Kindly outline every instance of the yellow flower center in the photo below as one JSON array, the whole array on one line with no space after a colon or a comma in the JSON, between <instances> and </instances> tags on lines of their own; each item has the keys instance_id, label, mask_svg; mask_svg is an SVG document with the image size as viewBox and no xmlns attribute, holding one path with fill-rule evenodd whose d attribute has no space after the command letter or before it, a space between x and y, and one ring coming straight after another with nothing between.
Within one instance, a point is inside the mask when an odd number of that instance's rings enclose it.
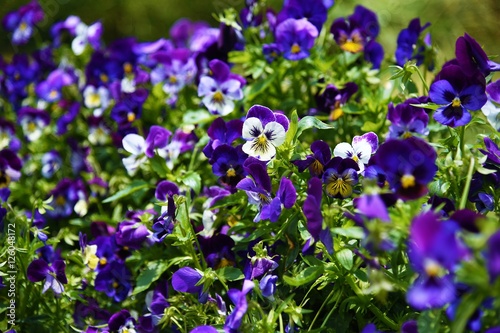
<instances>
[{"instance_id":1,"label":"yellow flower center","mask_svg":"<svg viewBox=\"0 0 500 333\"><path fill-rule=\"evenodd\" d=\"M222 258L216 266L215 269L217 269L225 267L230 267L234 266L234 262L231 261L225 258Z\"/></svg>"},{"instance_id":2,"label":"yellow flower center","mask_svg":"<svg viewBox=\"0 0 500 333\"><path fill-rule=\"evenodd\" d=\"M430 260L425 263L425 270L426 274L430 277L434 277L439 276L442 271L442 267L436 262L432 260Z\"/></svg>"},{"instance_id":3,"label":"yellow flower center","mask_svg":"<svg viewBox=\"0 0 500 333\"><path fill-rule=\"evenodd\" d=\"M224 99L224 98L223 94L219 91L216 91L213 95L212 100L214 101L212 102L218 103L222 103Z\"/></svg>"},{"instance_id":4,"label":"yellow flower center","mask_svg":"<svg viewBox=\"0 0 500 333\"><path fill-rule=\"evenodd\" d=\"M107 259L104 257L103 257L99 259L99 264L102 265L106 265L107 263Z\"/></svg>"},{"instance_id":5,"label":"yellow flower center","mask_svg":"<svg viewBox=\"0 0 500 333\"><path fill-rule=\"evenodd\" d=\"M7 188L10 183L10 178L5 172L0 170L0 188Z\"/></svg>"},{"instance_id":6,"label":"yellow flower center","mask_svg":"<svg viewBox=\"0 0 500 333\"><path fill-rule=\"evenodd\" d=\"M339 194L344 198L349 197L352 193L352 185L353 181L347 176L340 178L335 175L332 175L329 179L326 188L327 193L332 196L335 196Z\"/></svg>"},{"instance_id":7,"label":"yellow flower center","mask_svg":"<svg viewBox=\"0 0 500 333\"><path fill-rule=\"evenodd\" d=\"M359 161L359 158L356 154L351 157L356 163Z\"/></svg>"},{"instance_id":8,"label":"yellow flower center","mask_svg":"<svg viewBox=\"0 0 500 333\"><path fill-rule=\"evenodd\" d=\"M27 123L27 128L28 132L34 132L37 128L36 123L32 121L31 121Z\"/></svg>"},{"instance_id":9,"label":"yellow flower center","mask_svg":"<svg viewBox=\"0 0 500 333\"><path fill-rule=\"evenodd\" d=\"M58 92L56 90L52 90L49 94L49 96L51 99L55 99L58 95Z\"/></svg>"},{"instance_id":10,"label":"yellow flower center","mask_svg":"<svg viewBox=\"0 0 500 333\"><path fill-rule=\"evenodd\" d=\"M127 121L129 122L133 122L136 118L136 117L135 113L131 112L130 111L127 115Z\"/></svg>"},{"instance_id":11,"label":"yellow flower center","mask_svg":"<svg viewBox=\"0 0 500 333\"><path fill-rule=\"evenodd\" d=\"M415 186L415 178L413 175L409 174L406 174L401 177L401 184L404 189L409 188Z\"/></svg>"},{"instance_id":12,"label":"yellow flower center","mask_svg":"<svg viewBox=\"0 0 500 333\"><path fill-rule=\"evenodd\" d=\"M169 78L169 82L172 84L178 83L177 82L178 80L176 76L175 75L171 75Z\"/></svg>"},{"instance_id":13,"label":"yellow flower center","mask_svg":"<svg viewBox=\"0 0 500 333\"><path fill-rule=\"evenodd\" d=\"M315 174L321 174L323 172L324 168L324 167L321 162L316 159L315 160L311 165L311 168Z\"/></svg>"},{"instance_id":14,"label":"yellow flower center","mask_svg":"<svg viewBox=\"0 0 500 333\"><path fill-rule=\"evenodd\" d=\"M112 286L114 287L112 288L116 288L114 289L118 288L119 285L118 282L114 281L116 282L113 282Z\"/></svg>"},{"instance_id":15,"label":"yellow flower center","mask_svg":"<svg viewBox=\"0 0 500 333\"><path fill-rule=\"evenodd\" d=\"M301 47L296 43L294 43L291 48L291 53L293 54L297 54L301 51Z\"/></svg>"},{"instance_id":16,"label":"yellow flower center","mask_svg":"<svg viewBox=\"0 0 500 333\"><path fill-rule=\"evenodd\" d=\"M99 94L95 93L94 94L90 94L88 98L89 98L89 104L95 105L99 105L100 103L100 98Z\"/></svg>"},{"instance_id":17,"label":"yellow flower center","mask_svg":"<svg viewBox=\"0 0 500 333\"><path fill-rule=\"evenodd\" d=\"M133 68L131 64L127 62L127 63L124 64L123 67L125 73L128 74L132 73Z\"/></svg>"},{"instance_id":18,"label":"yellow flower center","mask_svg":"<svg viewBox=\"0 0 500 333\"><path fill-rule=\"evenodd\" d=\"M23 32L28 29L28 25L27 23L23 21L19 26L19 29Z\"/></svg>"},{"instance_id":19,"label":"yellow flower center","mask_svg":"<svg viewBox=\"0 0 500 333\"><path fill-rule=\"evenodd\" d=\"M61 195L60 195L58 196L57 196L56 200L56 204L60 206L64 205L66 202L65 198Z\"/></svg>"},{"instance_id":20,"label":"yellow flower center","mask_svg":"<svg viewBox=\"0 0 500 333\"><path fill-rule=\"evenodd\" d=\"M260 193L258 194L259 198L263 204L269 204L267 203L271 202L271 198L263 194Z\"/></svg>"},{"instance_id":21,"label":"yellow flower center","mask_svg":"<svg viewBox=\"0 0 500 333\"><path fill-rule=\"evenodd\" d=\"M344 114L343 110L339 107L336 107L330 114L330 120L334 121L338 119Z\"/></svg>"},{"instance_id":22,"label":"yellow flower center","mask_svg":"<svg viewBox=\"0 0 500 333\"><path fill-rule=\"evenodd\" d=\"M230 227L234 227L236 225L237 221L236 217L233 215L232 215L228 217L227 222Z\"/></svg>"},{"instance_id":23,"label":"yellow flower center","mask_svg":"<svg viewBox=\"0 0 500 333\"><path fill-rule=\"evenodd\" d=\"M405 131L402 136L405 140L406 139L412 137L412 136L411 132Z\"/></svg>"},{"instance_id":24,"label":"yellow flower center","mask_svg":"<svg viewBox=\"0 0 500 333\"><path fill-rule=\"evenodd\" d=\"M103 73L101 73L100 76L100 78L103 83L107 83L109 79L107 75Z\"/></svg>"},{"instance_id":25,"label":"yellow flower center","mask_svg":"<svg viewBox=\"0 0 500 333\"><path fill-rule=\"evenodd\" d=\"M452 107L456 108L461 106L461 102L459 98L457 97L456 96L453 100L451 106L452 104Z\"/></svg>"},{"instance_id":26,"label":"yellow flower center","mask_svg":"<svg viewBox=\"0 0 500 333\"><path fill-rule=\"evenodd\" d=\"M233 169L232 167L228 169L226 173L227 178L228 177L232 177L236 176L236 170L235 172L234 167Z\"/></svg>"}]
</instances>

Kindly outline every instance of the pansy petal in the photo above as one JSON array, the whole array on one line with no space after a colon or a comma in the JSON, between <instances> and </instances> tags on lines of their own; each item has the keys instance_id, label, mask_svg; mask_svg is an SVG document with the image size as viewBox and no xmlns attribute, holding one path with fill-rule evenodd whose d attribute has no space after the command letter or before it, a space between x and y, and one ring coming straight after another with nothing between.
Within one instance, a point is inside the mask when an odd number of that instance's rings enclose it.
<instances>
[{"instance_id":1,"label":"pansy petal","mask_svg":"<svg viewBox=\"0 0 500 333\"><path fill-rule=\"evenodd\" d=\"M485 87L478 85L472 85L463 90L460 94L460 98L464 107L469 110L475 111L480 109L486 103L487 99L485 92Z\"/></svg>"},{"instance_id":2,"label":"pansy petal","mask_svg":"<svg viewBox=\"0 0 500 333\"><path fill-rule=\"evenodd\" d=\"M122 143L124 149L128 152L134 155L138 155L144 152L145 146L145 139L141 136L137 134L131 133L132 134L128 134L123 138Z\"/></svg>"},{"instance_id":3,"label":"pansy petal","mask_svg":"<svg viewBox=\"0 0 500 333\"><path fill-rule=\"evenodd\" d=\"M287 178L283 177L281 180L277 195L284 206L285 208L289 209L295 204L297 197L296 189L295 188L291 180Z\"/></svg>"},{"instance_id":4,"label":"pansy petal","mask_svg":"<svg viewBox=\"0 0 500 333\"><path fill-rule=\"evenodd\" d=\"M337 144L333 152L334 156L344 158L351 158L355 156L355 152L353 148L349 143L343 142L338 144Z\"/></svg>"},{"instance_id":5,"label":"pansy petal","mask_svg":"<svg viewBox=\"0 0 500 333\"><path fill-rule=\"evenodd\" d=\"M253 105L249 110L247 114L247 120L250 118L254 117L260 120L260 121L263 127L264 126L269 122L277 120L272 110L267 107L260 105Z\"/></svg>"},{"instance_id":6,"label":"pansy petal","mask_svg":"<svg viewBox=\"0 0 500 333\"><path fill-rule=\"evenodd\" d=\"M37 259L30 263L30 264L27 269L27 275L28 279L32 282L37 282L41 281L45 279L49 272L49 268L47 263L45 260L41 259Z\"/></svg>"},{"instance_id":7,"label":"pansy petal","mask_svg":"<svg viewBox=\"0 0 500 333\"><path fill-rule=\"evenodd\" d=\"M263 133L264 129L261 120L255 117L248 117L243 124L242 133L242 135L243 139L247 140L251 140L258 137L259 135ZM248 152L244 150L247 154L248 154Z\"/></svg>"},{"instance_id":8,"label":"pansy petal","mask_svg":"<svg viewBox=\"0 0 500 333\"><path fill-rule=\"evenodd\" d=\"M354 150L359 151L356 146L362 142L366 142L370 145L371 149L371 153L375 153L378 147L378 136L373 132L368 132L361 136L355 136L353 139L352 147L353 145Z\"/></svg>"},{"instance_id":9,"label":"pansy petal","mask_svg":"<svg viewBox=\"0 0 500 333\"><path fill-rule=\"evenodd\" d=\"M286 137L286 133L284 127L280 124L276 122L269 122L269 123L265 125L264 132L268 140L276 147L281 146L284 142Z\"/></svg>"},{"instance_id":10,"label":"pansy petal","mask_svg":"<svg viewBox=\"0 0 500 333\"><path fill-rule=\"evenodd\" d=\"M452 102L457 95L454 88L452 86L447 80L440 80L433 83L430 88L429 95L432 102L441 105L446 105Z\"/></svg>"}]
</instances>

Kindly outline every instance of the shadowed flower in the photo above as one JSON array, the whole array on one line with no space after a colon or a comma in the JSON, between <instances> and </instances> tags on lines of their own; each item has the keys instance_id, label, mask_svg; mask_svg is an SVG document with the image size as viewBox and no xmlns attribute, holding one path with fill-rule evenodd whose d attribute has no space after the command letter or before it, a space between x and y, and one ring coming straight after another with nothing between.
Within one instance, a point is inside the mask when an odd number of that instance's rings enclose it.
<instances>
[{"instance_id":1,"label":"shadowed flower","mask_svg":"<svg viewBox=\"0 0 500 333\"><path fill-rule=\"evenodd\" d=\"M347 82L341 90L335 86L331 84L327 85L322 93L316 95L316 99L317 111L324 112L329 114L329 119L334 121L341 117L344 113L342 107L350 98L353 95L358 91L358 86L353 82Z\"/></svg>"},{"instance_id":2,"label":"shadowed flower","mask_svg":"<svg viewBox=\"0 0 500 333\"><path fill-rule=\"evenodd\" d=\"M50 264L42 259L37 259L30 263L27 269L27 273L28 279L32 282L39 282L45 280L43 288L42 293L45 293L50 287L57 296L64 292L64 288L63 284L67 284L67 280L65 272L65 268L66 266L63 260L56 260Z\"/></svg>"},{"instance_id":3,"label":"shadowed flower","mask_svg":"<svg viewBox=\"0 0 500 333\"><path fill-rule=\"evenodd\" d=\"M233 311L227 316L226 321L224 327L225 331L229 333L235 333L239 331L243 317L247 311L248 305L247 301L246 296L255 286L253 281L249 280L245 280L241 291L236 289L231 289L228 291L228 295L234 305Z\"/></svg>"},{"instance_id":4,"label":"shadowed flower","mask_svg":"<svg viewBox=\"0 0 500 333\"><path fill-rule=\"evenodd\" d=\"M49 74L46 80L43 81L36 85L35 91L38 97L48 102L55 102L59 101L62 97L62 87L70 85L75 82L75 77L62 69L56 69Z\"/></svg>"},{"instance_id":5,"label":"shadowed flower","mask_svg":"<svg viewBox=\"0 0 500 333\"><path fill-rule=\"evenodd\" d=\"M289 121L287 117L279 113L275 113L265 106L257 105L253 105L249 110L245 121L243 125L242 136L247 141L243 146L243 151L250 156L255 157L262 161L267 161L273 158L276 153L276 148L283 144L285 140L286 132L289 126Z\"/></svg>"},{"instance_id":6,"label":"shadowed flower","mask_svg":"<svg viewBox=\"0 0 500 333\"><path fill-rule=\"evenodd\" d=\"M321 140L319 140L312 143L311 146L312 155L307 155L305 160L296 160L291 162L298 167L299 172L303 172L307 167L311 175L317 177L321 177L323 174L325 166L332 158L330 148L327 143Z\"/></svg>"},{"instance_id":7,"label":"shadowed flower","mask_svg":"<svg viewBox=\"0 0 500 333\"><path fill-rule=\"evenodd\" d=\"M412 137L404 140L389 140L382 144L374 156L374 164L378 165L386 175L391 189L403 200L409 200L418 198L428 193L427 184L432 181L438 168L435 163L437 155L434 149L425 141L415 137Z\"/></svg>"},{"instance_id":8,"label":"shadowed flower","mask_svg":"<svg viewBox=\"0 0 500 333\"><path fill-rule=\"evenodd\" d=\"M131 315L129 311L125 309L123 309L118 312L114 314L109 318L108 325L110 332L125 333L133 333L137 332L136 329L136 321Z\"/></svg>"},{"instance_id":9,"label":"shadowed flower","mask_svg":"<svg viewBox=\"0 0 500 333\"><path fill-rule=\"evenodd\" d=\"M42 135L44 129L49 125L50 121L50 117L47 112L30 107L24 107L19 110L18 116L18 120L23 130L24 134L29 141L35 141L39 139Z\"/></svg>"},{"instance_id":10,"label":"shadowed flower","mask_svg":"<svg viewBox=\"0 0 500 333\"><path fill-rule=\"evenodd\" d=\"M468 76L459 66L451 64L444 67L437 77L437 80L430 86L429 96L432 102L442 106L436 110L433 117L439 123L452 127L463 126L469 123L472 117L469 111L480 110L487 101L487 97L485 91L485 84L484 77L478 75Z\"/></svg>"},{"instance_id":11,"label":"shadowed flower","mask_svg":"<svg viewBox=\"0 0 500 333\"><path fill-rule=\"evenodd\" d=\"M178 270L172 275L172 285L173 289L179 292L185 292L193 294L197 294L199 302L203 304L207 302L208 298L208 293L203 292L203 285L197 285L203 277L201 273L194 269L189 267L183 267Z\"/></svg>"},{"instance_id":12,"label":"shadowed flower","mask_svg":"<svg viewBox=\"0 0 500 333\"><path fill-rule=\"evenodd\" d=\"M203 150L206 157L210 159L212 155L214 150L220 145L226 144L231 145L237 139L241 137L242 132L243 122L239 119L230 120L227 123L220 117L213 121L207 131L210 140Z\"/></svg>"},{"instance_id":13,"label":"shadowed flower","mask_svg":"<svg viewBox=\"0 0 500 333\"><path fill-rule=\"evenodd\" d=\"M407 28L403 29L398 36L396 53L395 51L396 63L400 66L404 66L407 61L411 60L415 60L418 67L424 62L426 48L430 48L430 36L429 32L423 39L421 36L422 32L431 25L427 23L421 27L420 18L416 18L411 20ZM428 65L430 71L433 67L433 62Z\"/></svg>"},{"instance_id":14,"label":"shadowed flower","mask_svg":"<svg viewBox=\"0 0 500 333\"><path fill-rule=\"evenodd\" d=\"M391 103L389 104L388 109L387 119L391 121L391 124L389 128L389 138L408 138L415 134L418 134L426 136L429 132L427 128L429 117L423 108L413 106L410 104L419 104L426 103L429 101L428 97L421 97L419 98L411 98L406 100L406 101L395 106Z\"/></svg>"},{"instance_id":15,"label":"shadowed flower","mask_svg":"<svg viewBox=\"0 0 500 333\"><path fill-rule=\"evenodd\" d=\"M219 177L219 182L228 189L234 191L236 186L246 175L243 165L248 156L247 154L242 151L241 145L235 148L234 148L225 144L219 146L215 149L211 158L209 161L212 166L213 174Z\"/></svg>"},{"instance_id":16,"label":"shadowed flower","mask_svg":"<svg viewBox=\"0 0 500 333\"><path fill-rule=\"evenodd\" d=\"M344 159L340 157L335 157L329 162L325 168L326 169L322 178L328 196L335 198L343 199L352 196L354 186L358 183L358 172L359 168L357 163L351 158Z\"/></svg>"},{"instance_id":17,"label":"shadowed flower","mask_svg":"<svg viewBox=\"0 0 500 333\"><path fill-rule=\"evenodd\" d=\"M490 283L494 283L496 279L500 276L500 231L494 234L489 238L488 242L488 246L486 254L487 260L487 267L490 279Z\"/></svg>"},{"instance_id":18,"label":"shadowed flower","mask_svg":"<svg viewBox=\"0 0 500 333\"><path fill-rule=\"evenodd\" d=\"M486 77L493 71L500 71L500 64L494 62L488 59L487 55L475 39L466 33L465 32L464 36L458 37L456 42L455 49L456 60L461 68L469 75L474 74L478 69Z\"/></svg>"},{"instance_id":19,"label":"shadowed flower","mask_svg":"<svg viewBox=\"0 0 500 333\"><path fill-rule=\"evenodd\" d=\"M131 273L124 263L115 260L108 264L101 270L100 270L95 279L95 290L103 292L109 297L113 298L114 302L121 302L127 298L132 288L131 281Z\"/></svg>"}]
</instances>

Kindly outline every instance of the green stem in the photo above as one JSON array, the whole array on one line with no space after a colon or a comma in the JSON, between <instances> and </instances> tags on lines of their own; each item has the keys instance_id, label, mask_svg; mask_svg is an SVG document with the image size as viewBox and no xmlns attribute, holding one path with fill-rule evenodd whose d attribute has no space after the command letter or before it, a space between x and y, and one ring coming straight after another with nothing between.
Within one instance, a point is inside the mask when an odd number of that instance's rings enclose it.
<instances>
[{"instance_id":1,"label":"green stem","mask_svg":"<svg viewBox=\"0 0 500 333\"><path fill-rule=\"evenodd\" d=\"M189 211L188 202L187 199L184 203L184 205L186 212L186 229L189 228L189 232L190 232L199 251L201 251L201 247L195 232L189 218ZM202 270L203 271L207 268L207 264L203 255L203 254L200 255L202 264L201 266L199 262L197 259L197 254L194 248L191 243L190 249L194 262L198 269Z\"/></svg>"},{"instance_id":2,"label":"green stem","mask_svg":"<svg viewBox=\"0 0 500 333\"><path fill-rule=\"evenodd\" d=\"M352 278L352 276L345 276L348 283L357 296L364 302L369 310L382 322L393 331L399 331L399 326L376 306L375 304L371 303L368 297L361 291Z\"/></svg>"},{"instance_id":3,"label":"green stem","mask_svg":"<svg viewBox=\"0 0 500 333\"><path fill-rule=\"evenodd\" d=\"M459 209L464 209L466 206L467 201L469 192L475 164L475 160L474 157L471 157L470 163L464 188L460 202Z\"/></svg>"},{"instance_id":4,"label":"green stem","mask_svg":"<svg viewBox=\"0 0 500 333\"><path fill-rule=\"evenodd\" d=\"M328 303L330 299L333 295L335 291L335 287L329 294L321 305L311 323L308 330L311 331L314 325L314 324L318 318L324 306Z\"/></svg>"},{"instance_id":5,"label":"green stem","mask_svg":"<svg viewBox=\"0 0 500 333\"><path fill-rule=\"evenodd\" d=\"M320 328L321 329L325 326L328 321L328 320L333 313L337 307L342 295L342 293L341 291L338 295L334 305L329 312L323 321L323 322Z\"/></svg>"},{"instance_id":6,"label":"green stem","mask_svg":"<svg viewBox=\"0 0 500 333\"><path fill-rule=\"evenodd\" d=\"M428 95L429 91L429 87L425 79L422 75L419 69L415 65L416 70L418 75L421 80L424 87L424 95Z\"/></svg>"}]
</instances>

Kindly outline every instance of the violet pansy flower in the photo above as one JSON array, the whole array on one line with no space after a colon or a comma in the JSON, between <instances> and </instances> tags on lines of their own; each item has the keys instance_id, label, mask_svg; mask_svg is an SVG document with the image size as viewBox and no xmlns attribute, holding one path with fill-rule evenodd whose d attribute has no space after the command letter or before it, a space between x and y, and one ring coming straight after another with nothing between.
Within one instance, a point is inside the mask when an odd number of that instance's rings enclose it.
<instances>
[{"instance_id":1,"label":"violet pansy flower","mask_svg":"<svg viewBox=\"0 0 500 333\"><path fill-rule=\"evenodd\" d=\"M480 109L486 117L488 121L495 130L500 131L500 107L497 105L500 104L500 80L498 80L488 84L486 87L486 91L488 99L484 106Z\"/></svg>"},{"instance_id":2,"label":"violet pansy flower","mask_svg":"<svg viewBox=\"0 0 500 333\"><path fill-rule=\"evenodd\" d=\"M67 280L65 272L66 265L63 260L54 260L54 262L50 264L42 259L37 259L30 263L27 269L27 273L28 279L32 282L37 282L44 281L42 293L45 293L50 287L56 295L60 295L64 292L64 288L63 284L67 284Z\"/></svg>"},{"instance_id":3,"label":"violet pansy flower","mask_svg":"<svg viewBox=\"0 0 500 333\"><path fill-rule=\"evenodd\" d=\"M487 268L491 283L493 284L500 275L500 231L499 230L488 239L488 246L486 254L487 260Z\"/></svg>"},{"instance_id":4,"label":"violet pansy flower","mask_svg":"<svg viewBox=\"0 0 500 333\"><path fill-rule=\"evenodd\" d=\"M42 167L41 172L43 177L48 179L52 177L54 173L58 171L62 165L62 159L59 153L55 150L51 150L43 155L41 159Z\"/></svg>"},{"instance_id":5,"label":"violet pansy flower","mask_svg":"<svg viewBox=\"0 0 500 333\"><path fill-rule=\"evenodd\" d=\"M488 59L487 55L475 39L466 33L462 36L457 38L455 48L455 53L458 64L468 75L474 74L478 69L485 77L494 71L500 71L500 64L494 62Z\"/></svg>"},{"instance_id":6,"label":"violet pansy flower","mask_svg":"<svg viewBox=\"0 0 500 333\"><path fill-rule=\"evenodd\" d=\"M246 296L255 286L254 282L250 280L245 280L241 291L236 289L231 289L228 291L228 295L234 305L233 311L227 316L224 328L226 332L233 333L239 332L243 317L248 309L248 304Z\"/></svg>"},{"instance_id":7,"label":"violet pansy flower","mask_svg":"<svg viewBox=\"0 0 500 333\"><path fill-rule=\"evenodd\" d=\"M70 85L74 82L74 77L62 69L56 69L49 74L46 80L41 82L36 85L35 90L36 94L42 99L48 102L55 102L59 101L62 97L62 87Z\"/></svg>"},{"instance_id":8,"label":"violet pansy flower","mask_svg":"<svg viewBox=\"0 0 500 333\"><path fill-rule=\"evenodd\" d=\"M290 18L280 23L276 28L275 35L276 42L285 59L292 60L299 60L308 57L310 50L313 46L315 40L318 35L318 31L314 25L305 18L299 19Z\"/></svg>"},{"instance_id":9,"label":"violet pansy flower","mask_svg":"<svg viewBox=\"0 0 500 333\"><path fill-rule=\"evenodd\" d=\"M131 315L129 311L125 309L123 309L118 312L114 314L110 317L108 321L108 325L110 332L131 333L136 333L136 321Z\"/></svg>"},{"instance_id":10,"label":"violet pansy flower","mask_svg":"<svg viewBox=\"0 0 500 333\"><path fill-rule=\"evenodd\" d=\"M323 174L325 166L332 158L331 151L329 146L325 141L319 140L312 143L311 146L312 155L307 155L305 160L295 160L291 162L298 167L299 172L303 172L307 167L311 175L317 177L321 177Z\"/></svg>"},{"instance_id":11,"label":"violet pansy flower","mask_svg":"<svg viewBox=\"0 0 500 333\"><path fill-rule=\"evenodd\" d=\"M4 17L2 22L5 29L8 31L13 33L12 38L12 42L18 45L27 43L33 34L34 30L36 24L44 19L44 13L41 7L36 0L35 0L21 7L16 11L10 12Z\"/></svg>"},{"instance_id":12,"label":"violet pansy flower","mask_svg":"<svg viewBox=\"0 0 500 333\"><path fill-rule=\"evenodd\" d=\"M230 120L227 123L220 117L213 121L207 131L210 140L203 150L205 156L210 159L212 155L214 150L220 145L225 144L230 145L237 139L241 137L242 132L243 122L239 119Z\"/></svg>"},{"instance_id":13,"label":"violet pansy flower","mask_svg":"<svg viewBox=\"0 0 500 333\"><path fill-rule=\"evenodd\" d=\"M403 140L389 140L380 146L374 157L374 164L381 168L385 174L389 183L390 187L401 199L405 200L416 199L428 193L427 184L432 181L438 169L435 163L437 155L434 149L428 143L421 139L414 137Z\"/></svg>"},{"instance_id":14,"label":"violet pansy flower","mask_svg":"<svg viewBox=\"0 0 500 333\"><path fill-rule=\"evenodd\" d=\"M419 310L435 308L441 308L446 304L454 300L456 296L456 288L453 281L453 275L460 261L467 258L468 252L457 236L458 227L453 221L440 221L437 215L431 212L427 212L416 217L413 221L410 228L410 235L408 253L412 268L420 275L407 292L407 300L410 305ZM446 243L446 247L442 246Z\"/></svg>"},{"instance_id":15,"label":"violet pansy flower","mask_svg":"<svg viewBox=\"0 0 500 333\"><path fill-rule=\"evenodd\" d=\"M72 15L62 22L56 23L51 30L51 33L57 46L60 42L60 38L63 30L67 30L74 38L71 44L71 47L75 55L80 55L84 52L87 45L90 45L94 50L98 50L100 46L100 41L103 29L101 22L96 22L89 26L82 22L80 18Z\"/></svg>"},{"instance_id":16,"label":"violet pansy flower","mask_svg":"<svg viewBox=\"0 0 500 333\"><path fill-rule=\"evenodd\" d=\"M340 89L333 85L329 84L325 87L324 91L320 94L316 95L316 99L317 111L324 112L329 114L329 119L334 121L341 117L344 113L342 108L350 98L354 94L358 91L358 86L353 82L348 82Z\"/></svg>"},{"instance_id":17,"label":"violet pansy flower","mask_svg":"<svg viewBox=\"0 0 500 333\"><path fill-rule=\"evenodd\" d=\"M366 164L368 164L370 158L373 153L375 153L378 147L378 136L372 132L368 132L361 136L356 136L353 138L352 145L348 143L344 142L337 145L334 149L333 154L337 157L348 158L353 159L357 163L359 168L359 172L363 172Z\"/></svg>"},{"instance_id":18,"label":"violet pansy flower","mask_svg":"<svg viewBox=\"0 0 500 333\"><path fill-rule=\"evenodd\" d=\"M426 135L430 132L427 128L429 117L423 108L413 106L412 104L420 104L428 102L428 97L421 97L419 98L411 98L395 106L391 103L389 104L388 109L387 119L391 121L391 124L389 128L389 138L408 138L415 134Z\"/></svg>"},{"instance_id":19,"label":"violet pansy flower","mask_svg":"<svg viewBox=\"0 0 500 333\"><path fill-rule=\"evenodd\" d=\"M172 275L172 285L173 289L179 292L185 292L193 294L198 294L198 299L200 303L206 303L208 299L208 293L203 291L203 285L197 285L203 277L201 273L194 269L190 267L183 267L178 270Z\"/></svg>"},{"instance_id":20,"label":"violet pansy flower","mask_svg":"<svg viewBox=\"0 0 500 333\"><path fill-rule=\"evenodd\" d=\"M219 177L219 182L227 188L231 190L235 190L235 186L245 177L246 173L243 167L243 165L248 156L247 154L242 151L241 145L235 148L228 145L224 144L219 146L215 149L209 162L212 164L212 170L214 174Z\"/></svg>"},{"instance_id":21,"label":"violet pansy flower","mask_svg":"<svg viewBox=\"0 0 500 333\"><path fill-rule=\"evenodd\" d=\"M10 195L10 191L9 186L12 181L17 181L21 177L21 173L22 163L20 158L16 154L16 153L9 149L4 149L0 151L0 201L6 201Z\"/></svg>"},{"instance_id":22,"label":"violet pansy flower","mask_svg":"<svg viewBox=\"0 0 500 333\"><path fill-rule=\"evenodd\" d=\"M19 122L23 130L24 134L29 141L37 141L42 135L44 127L45 128L49 125L50 121L50 117L47 112L30 107L24 107L19 110L18 116Z\"/></svg>"},{"instance_id":23,"label":"violet pansy flower","mask_svg":"<svg viewBox=\"0 0 500 333\"><path fill-rule=\"evenodd\" d=\"M326 192L328 196L341 199L349 197L353 194L354 187L358 182L358 176L359 166L353 159L349 158L334 157L325 167L325 171L322 177L323 182L325 185Z\"/></svg>"},{"instance_id":24,"label":"violet pansy flower","mask_svg":"<svg viewBox=\"0 0 500 333\"><path fill-rule=\"evenodd\" d=\"M211 75L201 76L198 88L198 96L202 97L202 102L212 114L224 116L230 113L234 110L234 102L243 99L243 92L241 88L246 81L238 75L231 73L229 66L225 63L217 59L215 59L209 62L209 67L211 71Z\"/></svg>"},{"instance_id":25,"label":"violet pansy flower","mask_svg":"<svg viewBox=\"0 0 500 333\"><path fill-rule=\"evenodd\" d=\"M285 140L286 132L289 126L289 121L287 117L279 113L275 113L265 106L257 105L253 105L249 110L245 121L243 125L242 136L247 141L243 146L243 151L250 156L255 157L262 161L267 161L273 158L276 153L276 148L283 144Z\"/></svg>"},{"instance_id":26,"label":"violet pansy flower","mask_svg":"<svg viewBox=\"0 0 500 333\"><path fill-rule=\"evenodd\" d=\"M411 60L415 60L418 67L424 62L425 49L430 46L430 34L428 34L422 40L421 35L426 28L430 26L430 23L426 23L422 27L419 18L415 18L409 23L408 27L404 29L399 33L397 41L397 48L395 53L396 63L400 66L404 66L407 61Z\"/></svg>"},{"instance_id":27,"label":"violet pansy flower","mask_svg":"<svg viewBox=\"0 0 500 333\"><path fill-rule=\"evenodd\" d=\"M442 106L436 110L433 117L439 123L452 127L463 126L467 124L471 121L472 117L469 111L479 110L483 107L487 100L484 77L479 75L469 76L457 65L450 64L444 67L438 76L436 81L430 86L429 96L432 102Z\"/></svg>"},{"instance_id":28,"label":"violet pansy flower","mask_svg":"<svg viewBox=\"0 0 500 333\"><path fill-rule=\"evenodd\" d=\"M290 18L297 19L305 19L309 22L317 29L318 33L320 32L327 18L327 8L322 0L290 0L285 2L285 4L283 8L277 16L278 24Z\"/></svg>"},{"instance_id":29,"label":"violet pansy flower","mask_svg":"<svg viewBox=\"0 0 500 333\"><path fill-rule=\"evenodd\" d=\"M117 302L121 302L127 298L132 289L131 278L131 273L124 263L115 260L105 265L103 269L99 271L94 282L95 286L95 290L103 292L109 297L113 298Z\"/></svg>"}]
</instances>

